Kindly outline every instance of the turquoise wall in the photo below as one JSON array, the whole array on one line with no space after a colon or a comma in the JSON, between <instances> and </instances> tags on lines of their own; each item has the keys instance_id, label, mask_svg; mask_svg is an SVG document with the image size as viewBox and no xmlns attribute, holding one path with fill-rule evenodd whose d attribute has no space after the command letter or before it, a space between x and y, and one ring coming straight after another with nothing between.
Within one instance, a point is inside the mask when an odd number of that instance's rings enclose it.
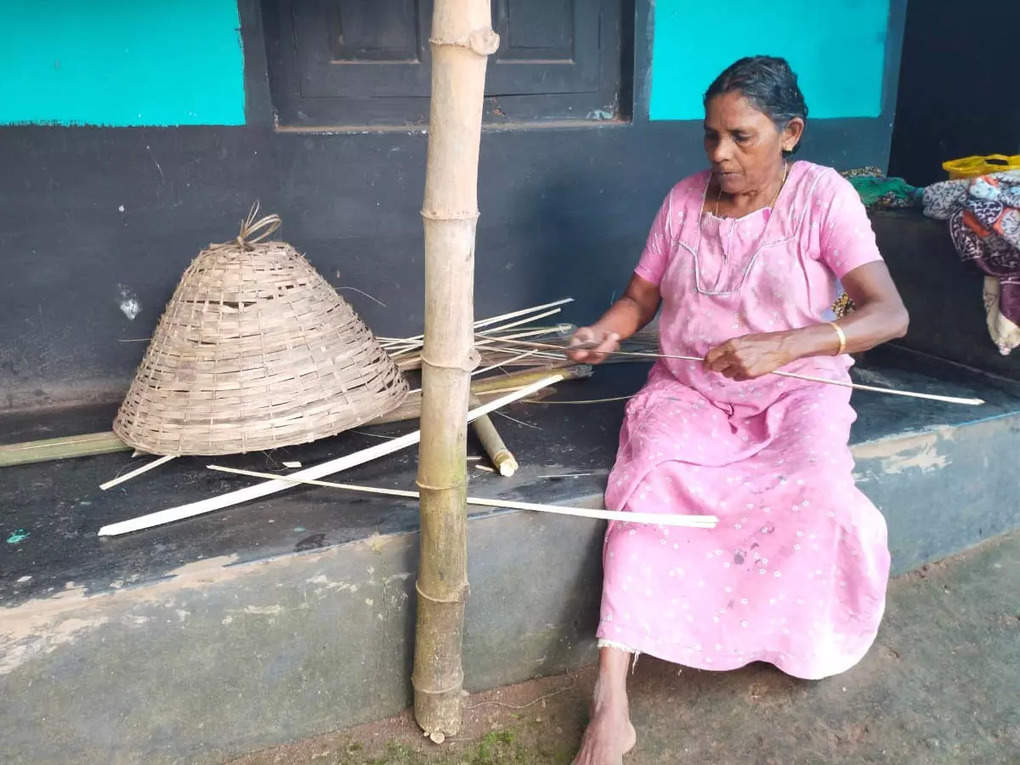
<instances>
[{"instance_id":1,"label":"turquoise wall","mask_svg":"<svg viewBox=\"0 0 1020 765\"><path fill-rule=\"evenodd\" d=\"M175 0L162 2L131 0L0 0L0 32L5 37L0 47L0 124L33 123L82 124L111 126L236 125L244 123L243 57L236 0Z\"/></svg>"},{"instance_id":2,"label":"turquoise wall","mask_svg":"<svg viewBox=\"0 0 1020 765\"><path fill-rule=\"evenodd\" d=\"M699 120L703 118L702 95L712 81L727 66L742 56L763 54L786 57L797 74L812 118L876 117L880 115L886 37L889 15L889 0L724 0L712 4L703 0L656 0L654 7L654 33L650 119L655 120Z\"/></svg>"}]
</instances>

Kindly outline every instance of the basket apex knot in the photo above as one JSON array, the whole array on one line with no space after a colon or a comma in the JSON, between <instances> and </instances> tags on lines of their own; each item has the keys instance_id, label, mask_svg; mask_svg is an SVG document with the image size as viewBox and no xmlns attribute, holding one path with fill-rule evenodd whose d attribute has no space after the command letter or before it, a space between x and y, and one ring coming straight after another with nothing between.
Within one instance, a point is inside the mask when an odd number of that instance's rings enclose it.
<instances>
[{"instance_id":1,"label":"basket apex knot","mask_svg":"<svg viewBox=\"0 0 1020 765\"><path fill-rule=\"evenodd\" d=\"M266 239L282 225L282 220L278 214L270 214L258 219L260 208L260 202L256 200L250 209L248 216L242 221L239 234L235 241L238 246L245 250L252 250L252 245Z\"/></svg>"}]
</instances>

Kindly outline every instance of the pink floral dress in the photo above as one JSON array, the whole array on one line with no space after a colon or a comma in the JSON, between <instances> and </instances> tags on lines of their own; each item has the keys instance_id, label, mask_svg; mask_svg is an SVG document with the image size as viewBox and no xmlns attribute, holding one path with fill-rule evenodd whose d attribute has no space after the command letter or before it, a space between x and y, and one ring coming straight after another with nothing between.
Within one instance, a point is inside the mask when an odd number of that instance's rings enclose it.
<instances>
[{"instance_id":1,"label":"pink floral dress","mask_svg":"<svg viewBox=\"0 0 1020 765\"><path fill-rule=\"evenodd\" d=\"M799 678L819 678L843 672L859 661L873 643L884 608L889 565L884 517L854 485L848 437L854 414L848 389L771 375L735 383L695 362L664 359L654 365L645 386L629 404L606 494L607 508L646 512L714 514L721 520L715 530L691 529L613 522L607 531L604 549L604 584L598 636L601 640L692 667L722 670L764 660ZM662 353L700 356L732 336L802 327L828 319L840 277L860 265L881 259L867 215L853 187L830 168L796 161L774 206L734 220L701 213L709 179L707 171L683 180L670 191L654 221L636 273L661 288L660 334ZM784 369L846 381L852 360L845 355L805 358Z\"/></svg>"}]
</instances>

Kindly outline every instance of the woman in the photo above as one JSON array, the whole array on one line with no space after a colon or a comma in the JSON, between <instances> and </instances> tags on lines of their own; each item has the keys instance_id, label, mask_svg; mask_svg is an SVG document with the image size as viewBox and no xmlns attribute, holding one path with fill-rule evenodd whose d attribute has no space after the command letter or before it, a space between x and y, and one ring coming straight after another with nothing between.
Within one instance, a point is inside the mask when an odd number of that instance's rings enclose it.
<instances>
[{"instance_id":1,"label":"woman","mask_svg":"<svg viewBox=\"0 0 1020 765\"><path fill-rule=\"evenodd\" d=\"M665 358L655 364L644 387L629 404L606 494L606 507L641 512L716 514L720 524L712 531L613 522L607 531L604 550L604 583L599 628L600 666L590 722L575 764L619 763L637 740L627 712L626 677L629 662L641 652L696 668L724 670L763 660L796 677L816 679L843 672L859 661L873 642L884 608L889 562L884 517L854 486L847 435L855 417L846 388L768 374L777 369L847 382L852 353L905 334L908 315L877 249L867 215L852 186L830 168L790 160L804 132L807 110L794 73L783 58L755 57L738 60L714 81L705 95L705 151L711 167L674 185L654 220L645 249L625 293L594 325L579 329L571 342L593 349L570 351L575 362L598 362L662 310L659 326L662 354L704 357L703 363ZM829 321L839 281L857 308L839 321Z\"/></svg>"}]
</instances>

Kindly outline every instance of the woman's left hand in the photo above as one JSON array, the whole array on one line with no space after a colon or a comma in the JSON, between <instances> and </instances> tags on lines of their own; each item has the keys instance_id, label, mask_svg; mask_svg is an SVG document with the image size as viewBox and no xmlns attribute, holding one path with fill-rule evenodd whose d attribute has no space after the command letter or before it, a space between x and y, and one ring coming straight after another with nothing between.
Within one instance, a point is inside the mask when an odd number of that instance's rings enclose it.
<instances>
[{"instance_id":1,"label":"woman's left hand","mask_svg":"<svg viewBox=\"0 0 1020 765\"><path fill-rule=\"evenodd\" d=\"M707 368L734 380L742 381L756 378L773 371L794 360L785 348L784 334L778 333L749 334L733 338L711 349L706 355L704 364Z\"/></svg>"}]
</instances>

